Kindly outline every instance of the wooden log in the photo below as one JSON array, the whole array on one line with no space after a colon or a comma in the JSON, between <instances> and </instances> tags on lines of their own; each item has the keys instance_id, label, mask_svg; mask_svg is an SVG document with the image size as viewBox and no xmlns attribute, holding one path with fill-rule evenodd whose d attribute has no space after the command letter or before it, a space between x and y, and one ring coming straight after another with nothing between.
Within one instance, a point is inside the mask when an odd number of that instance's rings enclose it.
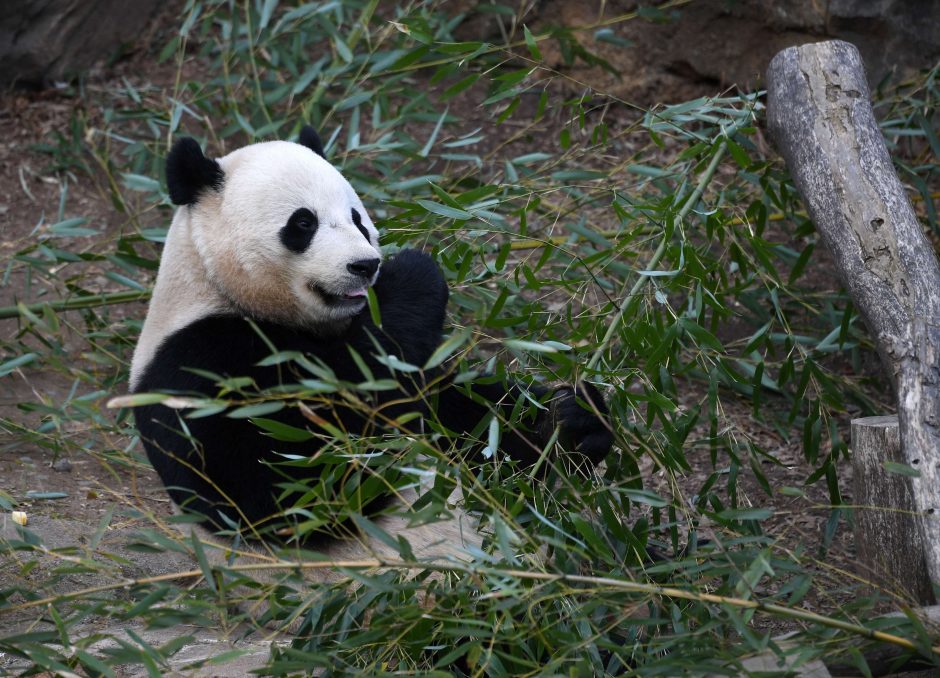
<instances>
[{"instance_id":1,"label":"wooden log","mask_svg":"<svg viewBox=\"0 0 940 678\"><path fill-rule=\"evenodd\" d=\"M832 254L845 285L876 342L882 359L895 379L904 356L902 344L914 317L940 317L940 267L893 167L870 104L870 96L861 59L855 46L842 41L830 41L785 49L775 56L767 70L769 128L822 240Z\"/></svg>"},{"instance_id":2,"label":"wooden log","mask_svg":"<svg viewBox=\"0 0 940 678\"><path fill-rule=\"evenodd\" d=\"M861 574L876 585L918 604L931 605L936 602L927 569L922 535L916 521L911 519L915 509L913 483L915 478L888 470L884 463L904 463L900 447L898 419L895 415L854 419L851 423L851 440L854 493L854 534Z\"/></svg>"},{"instance_id":3,"label":"wooden log","mask_svg":"<svg viewBox=\"0 0 940 678\"><path fill-rule=\"evenodd\" d=\"M831 41L786 49L775 56L767 70L768 98L768 121L772 137L787 162L788 168L822 239L831 252L842 279L876 343L880 357L893 378L900 417L900 438L904 462L921 472L912 492L932 584L940 585L940 443L938 410L936 327L940 326L940 266L895 172L869 102L869 92L860 55L853 45L840 41Z\"/></svg>"}]
</instances>

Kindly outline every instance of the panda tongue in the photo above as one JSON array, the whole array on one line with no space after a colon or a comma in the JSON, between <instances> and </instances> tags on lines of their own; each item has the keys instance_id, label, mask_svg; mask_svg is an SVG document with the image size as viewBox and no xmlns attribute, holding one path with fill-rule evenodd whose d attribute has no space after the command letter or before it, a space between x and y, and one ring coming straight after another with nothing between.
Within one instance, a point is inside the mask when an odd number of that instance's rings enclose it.
<instances>
[{"instance_id":1,"label":"panda tongue","mask_svg":"<svg viewBox=\"0 0 940 678\"><path fill-rule=\"evenodd\" d=\"M367 296L367 290L363 287L346 293L345 297L350 299L363 298Z\"/></svg>"}]
</instances>

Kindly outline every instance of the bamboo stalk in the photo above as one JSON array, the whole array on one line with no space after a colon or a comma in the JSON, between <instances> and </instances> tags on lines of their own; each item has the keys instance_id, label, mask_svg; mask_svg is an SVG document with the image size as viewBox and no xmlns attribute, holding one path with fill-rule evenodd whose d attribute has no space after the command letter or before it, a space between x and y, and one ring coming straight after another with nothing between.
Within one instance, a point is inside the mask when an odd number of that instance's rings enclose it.
<instances>
[{"instance_id":1,"label":"bamboo stalk","mask_svg":"<svg viewBox=\"0 0 940 678\"><path fill-rule=\"evenodd\" d=\"M0 307L0 320L20 317L24 308L30 313L39 314L47 307L56 312L127 303L138 301L145 301L149 299L151 294L150 290L144 291L128 291L73 297L67 299L3 307Z\"/></svg>"},{"instance_id":2,"label":"bamboo stalk","mask_svg":"<svg viewBox=\"0 0 940 678\"><path fill-rule=\"evenodd\" d=\"M222 571L239 572L288 570L347 569L378 569L455 571L477 576L510 577L525 580L590 586L698 602L719 604L817 624L895 646L925 655L925 649L908 639L799 608L792 608L756 600L725 596L607 577L554 573L480 566L455 562L420 562L397 560L362 559L339 561L293 561L227 566ZM181 579L198 579L206 576L202 568L135 579L128 579L26 602L0 609L0 614L60 603L67 600L120 589ZM930 655L940 658L940 644L926 648Z\"/></svg>"},{"instance_id":3,"label":"bamboo stalk","mask_svg":"<svg viewBox=\"0 0 940 678\"><path fill-rule=\"evenodd\" d=\"M674 224L681 224L698 201L713 177L727 148L726 138L730 137L741 123L736 123L725 131L725 138L720 143L694 190L676 216ZM594 370L611 342L631 302L648 281L650 276L641 275L635 282L628 294L619 296L621 300L620 307L609 325L601 342L587 365L588 369ZM657 265L665 252L667 241L665 236L645 268L649 270L654 269Z\"/></svg>"},{"instance_id":4,"label":"bamboo stalk","mask_svg":"<svg viewBox=\"0 0 940 678\"><path fill-rule=\"evenodd\" d=\"M510 251L533 249L542 247L563 245L573 236L577 239L582 238L577 234L551 236L546 238L532 238L513 241L510 245ZM598 231L598 235L607 238L613 238L618 236L622 233L622 229L609 229ZM780 212L776 212L768 215L766 219L769 222L785 221L790 215ZM748 222L742 217L734 217L726 223L732 226L742 225ZM908 195L912 202L921 202L925 199L920 193ZM804 218L808 218L807 212L797 210L792 216ZM930 199L940 199L940 191L929 194Z\"/></svg>"}]
</instances>

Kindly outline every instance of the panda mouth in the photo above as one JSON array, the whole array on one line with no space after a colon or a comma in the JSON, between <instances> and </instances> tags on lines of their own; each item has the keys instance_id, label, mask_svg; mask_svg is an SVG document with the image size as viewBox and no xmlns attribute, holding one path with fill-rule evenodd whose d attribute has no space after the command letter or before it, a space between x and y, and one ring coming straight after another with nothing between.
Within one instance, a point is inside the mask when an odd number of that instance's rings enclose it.
<instances>
[{"instance_id":1,"label":"panda mouth","mask_svg":"<svg viewBox=\"0 0 940 678\"><path fill-rule=\"evenodd\" d=\"M355 288L346 292L338 293L332 292L314 283L311 283L307 286L320 297L327 306L342 308L344 307L348 308L363 307L367 302L367 297L368 293L366 287Z\"/></svg>"}]
</instances>

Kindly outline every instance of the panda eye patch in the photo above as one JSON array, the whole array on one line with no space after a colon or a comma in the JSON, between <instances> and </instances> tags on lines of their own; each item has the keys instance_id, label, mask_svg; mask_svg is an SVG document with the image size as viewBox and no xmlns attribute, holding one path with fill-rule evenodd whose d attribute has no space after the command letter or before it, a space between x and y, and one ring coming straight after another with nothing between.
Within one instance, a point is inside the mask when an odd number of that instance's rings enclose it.
<instances>
[{"instance_id":1,"label":"panda eye patch","mask_svg":"<svg viewBox=\"0 0 940 678\"><path fill-rule=\"evenodd\" d=\"M353 223L354 223L359 231L371 245L371 241L367 230L361 221L361 217L357 210L353 208L351 211L351 215Z\"/></svg>"},{"instance_id":2,"label":"panda eye patch","mask_svg":"<svg viewBox=\"0 0 940 678\"><path fill-rule=\"evenodd\" d=\"M312 211L306 208L299 208L291 215L286 224L280 231L279 236L282 243L289 251L299 254L303 253L309 246L318 228L318 219Z\"/></svg>"}]
</instances>

